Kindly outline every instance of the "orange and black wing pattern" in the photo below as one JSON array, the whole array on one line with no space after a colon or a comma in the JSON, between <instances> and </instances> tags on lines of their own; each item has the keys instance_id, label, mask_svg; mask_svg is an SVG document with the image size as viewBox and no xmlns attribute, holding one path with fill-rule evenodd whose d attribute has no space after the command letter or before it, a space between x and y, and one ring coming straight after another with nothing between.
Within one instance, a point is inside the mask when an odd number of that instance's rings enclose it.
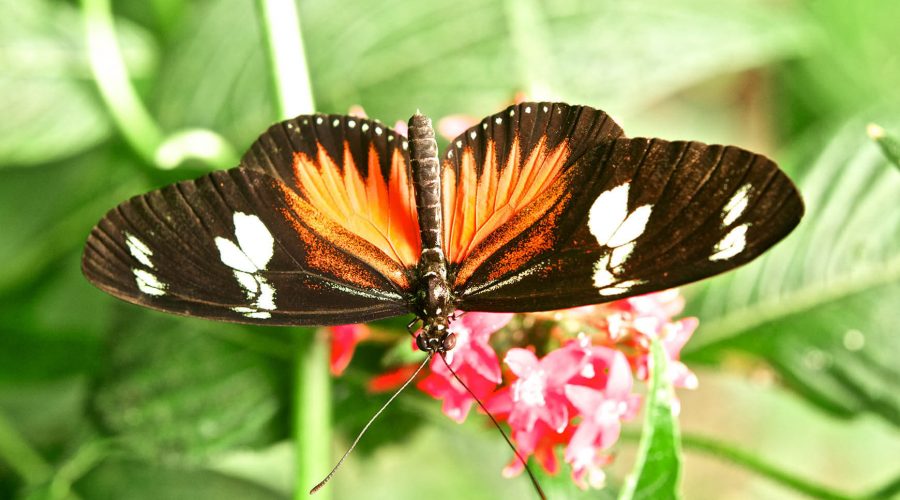
<instances>
[{"instance_id":1,"label":"orange and black wing pattern","mask_svg":"<svg viewBox=\"0 0 900 500\"><path fill-rule=\"evenodd\" d=\"M546 252L571 227L563 216L571 211L575 192L594 176L577 161L598 144L611 141L622 134L621 128L605 113L586 107L552 103L523 103L486 118L450 143L442 161L443 239L444 251L452 272L454 288L465 289L496 280L516 270L536 256ZM527 246L513 244L524 233L531 233ZM504 259L485 268L485 262L500 254Z\"/></svg>"},{"instance_id":2,"label":"orange and black wing pattern","mask_svg":"<svg viewBox=\"0 0 900 500\"><path fill-rule=\"evenodd\" d=\"M711 276L752 260L789 233L802 217L802 200L791 182L770 159L735 147L623 137L619 128L601 111L548 103L522 103L487 119L466 132L445 155L445 169L458 173L455 178L445 178L445 214L456 221L445 233L455 271L454 284L460 309L515 312L550 310L598 303L669 288ZM503 180L496 183L488 172L499 172L499 178L519 179L519 183ZM538 114L528 121L503 119L523 115ZM486 211L475 200L483 200L493 214L485 218ZM499 154L498 137L504 137L505 152ZM514 193L527 193L521 197L509 195L511 185ZM508 215L497 217L497 206Z\"/></svg>"},{"instance_id":3,"label":"orange and black wing pattern","mask_svg":"<svg viewBox=\"0 0 900 500\"><path fill-rule=\"evenodd\" d=\"M420 242L405 138L377 122L345 116L306 115L274 125L255 142L238 168L175 184L132 199L111 210L91 232L82 261L83 273L98 287L126 301L169 312L235 322L286 325L322 325L361 322L408 313Z\"/></svg>"},{"instance_id":4,"label":"orange and black wing pattern","mask_svg":"<svg viewBox=\"0 0 900 500\"><path fill-rule=\"evenodd\" d=\"M278 179L294 194L285 194L294 210L300 213L315 213L369 243L372 247L359 256L402 289L410 288L411 271L417 264L421 247L406 138L376 121L343 115L303 115L296 118L273 125L253 144L241 161L243 167L261 171ZM344 239L335 234L323 232L319 235L341 246Z\"/></svg>"}]
</instances>

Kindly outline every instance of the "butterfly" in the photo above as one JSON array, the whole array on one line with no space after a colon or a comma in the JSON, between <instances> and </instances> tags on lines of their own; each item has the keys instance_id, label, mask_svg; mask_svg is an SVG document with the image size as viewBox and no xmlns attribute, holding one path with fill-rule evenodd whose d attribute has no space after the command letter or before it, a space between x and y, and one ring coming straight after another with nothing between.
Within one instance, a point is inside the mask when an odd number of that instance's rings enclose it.
<instances>
[{"instance_id":1,"label":"butterfly","mask_svg":"<svg viewBox=\"0 0 900 500\"><path fill-rule=\"evenodd\" d=\"M455 341L447 326L456 311L519 312L544 311L600 303L678 286L730 270L757 257L788 234L801 220L804 203L790 179L768 158L737 147L650 138L628 138L609 115L592 107L545 102L524 102L487 117L454 139L439 157L431 120L417 112L410 121L408 138L374 120L342 115L303 115L273 125L255 141L238 166L137 196L112 209L90 232L83 256L82 271L95 286L123 300L162 311L223 321L271 325L332 325L363 322L412 313L422 324L417 346L431 354L452 349Z\"/></svg>"}]
</instances>

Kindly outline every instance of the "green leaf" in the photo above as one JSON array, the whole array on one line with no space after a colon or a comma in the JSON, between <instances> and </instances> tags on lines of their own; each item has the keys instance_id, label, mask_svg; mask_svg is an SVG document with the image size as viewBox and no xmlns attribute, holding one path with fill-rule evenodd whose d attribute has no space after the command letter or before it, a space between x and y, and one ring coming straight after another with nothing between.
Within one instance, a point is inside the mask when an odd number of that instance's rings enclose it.
<instances>
[{"instance_id":1,"label":"green leaf","mask_svg":"<svg viewBox=\"0 0 900 500\"><path fill-rule=\"evenodd\" d=\"M136 194L147 187L145 181L135 175L136 169L131 166L132 161L113 150L100 150L69 161L23 169L0 169L0 225L3 229L3 236L0 240L0 259L4 264L0 269L0 294L8 293L14 288L32 282L52 263L82 246L92 226L111 208L129 196Z\"/></svg>"},{"instance_id":2,"label":"green leaf","mask_svg":"<svg viewBox=\"0 0 900 500\"><path fill-rule=\"evenodd\" d=\"M717 361L730 352L740 352L765 359L803 396L838 415L849 416L871 411L900 426L900 371L896 361L900 355L900 340L896 335L900 314L900 212L896 207L900 194L900 176L863 132L866 122L876 117L852 121L835 134L799 183L808 211L795 233L754 263L710 282L690 303L691 312L700 317L700 330L685 351L685 359ZM896 119L882 122L897 125Z\"/></svg>"},{"instance_id":3,"label":"green leaf","mask_svg":"<svg viewBox=\"0 0 900 500\"><path fill-rule=\"evenodd\" d=\"M251 336L261 334L241 327L194 320L177 319L142 311L137 317L128 320L129 326L112 335L107 365L108 370L102 378L95 394L94 408L101 426L120 439L139 456L169 463L201 463L214 453L230 449L267 444L276 437L276 418L285 405L279 377L265 356L254 353L232 339L237 336Z\"/></svg>"},{"instance_id":4,"label":"green leaf","mask_svg":"<svg viewBox=\"0 0 900 500\"><path fill-rule=\"evenodd\" d=\"M217 472L201 469L166 467L144 462L128 460L111 460L104 463L85 477L75 485L75 491L84 498L126 498L130 500L149 500L164 499L171 500L204 499L239 500L284 500L285 497L268 488L254 483Z\"/></svg>"},{"instance_id":5,"label":"green leaf","mask_svg":"<svg viewBox=\"0 0 900 500\"><path fill-rule=\"evenodd\" d=\"M786 103L793 108L779 115L795 121L805 113L812 119L842 120L864 110L900 102L900 60L895 56L900 43L900 31L896 27L896 19L900 18L900 3L890 0L871 0L863 2L847 2L843 0L821 0L801 3L818 34L810 50L783 73L781 88L790 93L792 101ZM800 122L801 127L811 125Z\"/></svg>"},{"instance_id":6,"label":"green leaf","mask_svg":"<svg viewBox=\"0 0 900 500\"><path fill-rule=\"evenodd\" d=\"M0 110L4 118L0 122L0 166L29 166L53 161L76 154L102 141L111 133L112 127L89 76L83 39L81 18L75 8L62 2L2 0L0 6L4 14L0 19ZM117 25L121 44L131 71L138 76L145 76L153 66L156 53L146 32L131 23L121 22Z\"/></svg>"},{"instance_id":7,"label":"green leaf","mask_svg":"<svg viewBox=\"0 0 900 500\"><path fill-rule=\"evenodd\" d=\"M342 0L335 2L300 2L300 13L316 104L320 111L345 113L352 104L364 105L369 115L390 123L408 117L418 106L434 117L458 113L486 114L512 100L516 92L544 86L556 97L588 103L619 112L645 105L709 77L752 67L795 54L805 46L809 33L797 13L785 8L753 9L744 1L694 0L687 6L659 0L638 3L575 1L558 2L546 8L538 7L525 20L535 25L522 28L514 8L525 8L517 2L485 2L478 0L437 0L411 9L399 0L382 1L376 10L365 0ZM167 128L201 126L221 131L237 146L249 144L275 117L268 79L264 52L251 4L219 0L197 10L184 27L177 52L165 60L156 101L159 118ZM524 39L546 33L533 44L515 45L512 29L525 30ZM530 45L546 47L547 61L528 51Z\"/></svg>"},{"instance_id":8,"label":"green leaf","mask_svg":"<svg viewBox=\"0 0 900 500\"><path fill-rule=\"evenodd\" d=\"M635 464L619 496L620 500L670 498L680 498L681 449L677 418L673 413L674 391L668 376L668 364L665 351L660 341L654 340L650 347L651 356L649 368L650 378L645 406L645 419Z\"/></svg>"}]
</instances>

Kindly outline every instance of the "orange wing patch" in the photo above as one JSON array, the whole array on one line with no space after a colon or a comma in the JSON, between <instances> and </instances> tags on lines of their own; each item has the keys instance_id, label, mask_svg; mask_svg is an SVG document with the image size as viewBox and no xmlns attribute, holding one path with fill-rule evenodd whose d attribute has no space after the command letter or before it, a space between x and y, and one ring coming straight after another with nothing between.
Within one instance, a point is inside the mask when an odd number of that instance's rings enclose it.
<instances>
[{"instance_id":1,"label":"orange wing patch","mask_svg":"<svg viewBox=\"0 0 900 500\"><path fill-rule=\"evenodd\" d=\"M389 175L386 180L379 166L378 152L373 144L369 144L368 161L365 180L351 154L349 144L344 140L342 169L322 147L318 147L315 158L301 152L295 152L293 158L293 168L297 185L308 202L327 217L348 231L357 235L383 251L389 258L406 267L414 267L418 261L421 247L413 190L406 161L398 149L394 149L392 154Z\"/></svg>"},{"instance_id":2,"label":"orange wing patch","mask_svg":"<svg viewBox=\"0 0 900 500\"><path fill-rule=\"evenodd\" d=\"M469 146L461 151L458 172L448 160L444 162L442 187L444 226L443 244L446 257L450 263L460 263L467 259L480 243L532 203L546 194L558 197L559 193L549 189L562 173L571 153L567 141L563 141L553 148L547 148L546 138L542 138L533 148L527 158L521 158L518 138L515 138L504 166L498 164L494 141L488 141L481 175L477 174L475 154ZM520 221L521 225L532 223L541 217L545 210L529 210L527 220ZM466 261L467 269L479 263Z\"/></svg>"}]
</instances>

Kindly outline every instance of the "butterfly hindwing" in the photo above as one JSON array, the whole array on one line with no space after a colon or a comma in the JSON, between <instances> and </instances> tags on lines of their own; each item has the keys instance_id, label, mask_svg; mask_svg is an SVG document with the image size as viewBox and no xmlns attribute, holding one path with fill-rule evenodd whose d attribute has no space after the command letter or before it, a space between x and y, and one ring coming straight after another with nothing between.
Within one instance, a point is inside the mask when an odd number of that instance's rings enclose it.
<instances>
[{"instance_id":1,"label":"butterfly hindwing","mask_svg":"<svg viewBox=\"0 0 900 500\"><path fill-rule=\"evenodd\" d=\"M412 179L409 164L408 144L406 139L377 121L357 117L337 115L303 115L275 124L259 137L242 159L241 166L260 170L278 178L326 217L381 249L392 259L407 267L415 267L421 248ZM397 283L403 287L409 283Z\"/></svg>"},{"instance_id":2,"label":"butterfly hindwing","mask_svg":"<svg viewBox=\"0 0 900 500\"><path fill-rule=\"evenodd\" d=\"M475 271L459 292L461 309L514 312L558 309L603 302L677 286L717 274L752 260L789 233L803 214L802 201L789 179L768 158L731 146L712 146L696 142L672 142L656 139L618 139L595 147L576 167L588 172L588 180L569 186L571 198L561 210L550 210L549 216L526 228L486 260Z\"/></svg>"},{"instance_id":3,"label":"butterfly hindwing","mask_svg":"<svg viewBox=\"0 0 900 500\"><path fill-rule=\"evenodd\" d=\"M566 209L572 200L571 189L593 180L589 169L579 167L579 159L601 143L608 142L622 135L622 129L604 112L587 107L553 103L524 102L487 117L454 140L444 154L442 184L444 230L443 247L457 286L486 279L491 280L494 276L477 275L476 270L493 255L508 248L507 244L528 228L554 217ZM542 251L537 244L529 248L519 247L517 254L507 256L516 262L527 261L530 255Z\"/></svg>"},{"instance_id":4,"label":"butterfly hindwing","mask_svg":"<svg viewBox=\"0 0 900 500\"><path fill-rule=\"evenodd\" d=\"M372 262L388 267L393 263L366 241L321 217L291 189L273 177L254 170L237 168L172 185L134 198L111 210L89 235L82 263L84 274L98 287L124 300L168 312L236 322L285 325L338 324L366 321L406 313L406 290L396 287L396 276L386 277ZM396 264L390 272L399 275L406 271Z\"/></svg>"}]
</instances>

